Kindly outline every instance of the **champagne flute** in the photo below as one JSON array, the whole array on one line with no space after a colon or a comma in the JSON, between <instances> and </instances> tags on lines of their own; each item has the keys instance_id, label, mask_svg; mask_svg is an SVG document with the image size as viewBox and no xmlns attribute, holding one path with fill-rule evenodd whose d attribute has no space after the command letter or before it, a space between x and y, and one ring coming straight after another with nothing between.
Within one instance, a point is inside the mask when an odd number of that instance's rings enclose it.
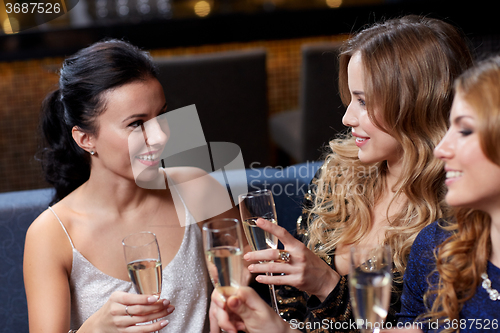
<instances>
[{"instance_id":1,"label":"champagne flute","mask_svg":"<svg viewBox=\"0 0 500 333\"><path fill-rule=\"evenodd\" d=\"M351 301L356 319L358 328L360 328L362 333L371 332L379 332L383 327L383 323L387 315L390 303L392 280L392 270L391 251L389 246L384 245L374 247L362 246L355 246L351 247L351 257L349 279L349 284Z\"/></svg>"},{"instance_id":2,"label":"champagne flute","mask_svg":"<svg viewBox=\"0 0 500 333\"><path fill-rule=\"evenodd\" d=\"M243 252L242 239L239 220L227 218L225 219L217 219L204 223L203 228L203 239L207 266L213 285L225 300L231 295L235 295L238 288L242 282L243 260Z\"/></svg>"},{"instance_id":3,"label":"champagne flute","mask_svg":"<svg viewBox=\"0 0 500 333\"><path fill-rule=\"evenodd\" d=\"M277 249L277 237L270 233L263 230L255 224L259 217L265 219L277 225L277 217L272 192L266 189L257 191L251 192L245 194L239 195L239 204L243 227L247 239L253 251L256 251L268 249ZM279 311L276 298L275 287L274 285L269 285L271 297L271 304L276 313L279 315ZM272 273L266 273L266 275L272 276Z\"/></svg>"},{"instance_id":4,"label":"champagne flute","mask_svg":"<svg viewBox=\"0 0 500 333\"><path fill-rule=\"evenodd\" d=\"M158 299L160 298L162 283L162 266L159 248L155 234L151 232L140 232L129 235L122 240L127 268L130 278L135 289L138 294L155 295Z\"/></svg>"}]
</instances>

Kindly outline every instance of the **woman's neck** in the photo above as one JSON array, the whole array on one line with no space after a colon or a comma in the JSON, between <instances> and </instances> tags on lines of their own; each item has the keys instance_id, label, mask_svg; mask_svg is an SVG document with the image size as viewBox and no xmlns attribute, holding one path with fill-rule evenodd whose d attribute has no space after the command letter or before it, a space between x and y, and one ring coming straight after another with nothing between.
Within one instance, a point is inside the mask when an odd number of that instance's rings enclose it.
<instances>
[{"instance_id":1,"label":"woman's neck","mask_svg":"<svg viewBox=\"0 0 500 333\"><path fill-rule=\"evenodd\" d=\"M128 210L132 210L142 205L145 199L152 192L139 186L134 182L116 175L107 175L99 173L92 173L89 179L81 188L81 195L85 197L85 201L95 209L104 208L108 211L111 210L116 210L116 214L120 215Z\"/></svg>"},{"instance_id":2,"label":"woman's neck","mask_svg":"<svg viewBox=\"0 0 500 333\"><path fill-rule=\"evenodd\" d=\"M385 162L387 163L386 182L386 188L389 192L389 193L394 191L394 186L399 182L402 172L402 161L403 160L399 159L393 162L389 161Z\"/></svg>"},{"instance_id":3,"label":"woman's neck","mask_svg":"<svg viewBox=\"0 0 500 333\"><path fill-rule=\"evenodd\" d=\"M490 213L491 219L491 231L490 233L492 249L490 260L495 266L500 268L500 206L498 209Z\"/></svg>"}]
</instances>

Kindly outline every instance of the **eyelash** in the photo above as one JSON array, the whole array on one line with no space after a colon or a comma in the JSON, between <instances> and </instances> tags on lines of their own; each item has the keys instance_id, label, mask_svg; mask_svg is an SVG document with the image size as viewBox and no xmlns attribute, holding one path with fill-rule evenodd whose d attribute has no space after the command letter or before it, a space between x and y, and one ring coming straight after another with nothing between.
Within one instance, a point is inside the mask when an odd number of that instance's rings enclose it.
<instances>
[{"instance_id":1,"label":"eyelash","mask_svg":"<svg viewBox=\"0 0 500 333\"><path fill-rule=\"evenodd\" d=\"M365 105L366 107L365 101L363 99L359 98L357 99L360 105L364 107Z\"/></svg>"},{"instance_id":2,"label":"eyelash","mask_svg":"<svg viewBox=\"0 0 500 333\"><path fill-rule=\"evenodd\" d=\"M463 135L461 136L467 136L473 133L472 130L464 130L466 129L462 130L459 132Z\"/></svg>"},{"instance_id":3,"label":"eyelash","mask_svg":"<svg viewBox=\"0 0 500 333\"><path fill-rule=\"evenodd\" d=\"M143 120L139 120L135 121L129 124L128 126L131 127L138 127L144 123Z\"/></svg>"},{"instance_id":4,"label":"eyelash","mask_svg":"<svg viewBox=\"0 0 500 333\"><path fill-rule=\"evenodd\" d=\"M145 122L142 120L137 120L133 122L128 125L129 127L133 127L135 128L140 126ZM165 109L161 111L158 115L159 116L160 116L166 113L168 111Z\"/></svg>"}]
</instances>

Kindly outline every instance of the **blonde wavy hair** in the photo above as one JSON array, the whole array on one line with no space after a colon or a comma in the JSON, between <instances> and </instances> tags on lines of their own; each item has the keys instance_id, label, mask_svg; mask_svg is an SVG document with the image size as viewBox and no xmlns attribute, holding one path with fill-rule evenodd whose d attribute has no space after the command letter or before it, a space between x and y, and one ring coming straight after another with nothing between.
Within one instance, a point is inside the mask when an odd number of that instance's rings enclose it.
<instances>
[{"instance_id":1,"label":"blonde wavy hair","mask_svg":"<svg viewBox=\"0 0 500 333\"><path fill-rule=\"evenodd\" d=\"M340 55L339 84L341 97L345 106L351 102L347 76L348 62L355 52L360 52L364 69L366 106L370 118L376 126L393 136L400 144L404 152L402 159L402 174L393 189L395 193L391 202L403 192L407 200L405 208L396 215L389 217L390 225L385 236L385 243L392 247L394 266L403 276L412 243L420 230L446 213L443 163L433 157L433 150L446 132L454 79L472 64L472 58L464 38L460 32L452 26L440 20L416 16L407 16L376 24L362 31L347 41ZM385 190L387 169L386 160L368 166L360 162L354 139L350 133L330 142L331 151L327 156L320 175L317 180L314 206L309 212L308 246L322 257L332 253L339 244L353 244L359 242L370 230L372 221L371 210ZM377 119L373 112L377 109Z\"/></svg>"},{"instance_id":2,"label":"blonde wavy hair","mask_svg":"<svg viewBox=\"0 0 500 333\"><path fill-rule=\"evenodd\" d=\"M455 219L444 229L451 230L454 234L436 248L436 269L439 274L439 280L438 285L428 289L425 299L427 304L434 299L430 312L426 317L430 319L459 319L459 314L465 302L473 297L478 286L481 282L481 276L486 270L492 247L490 234L491 228L491 220L488 214L477 210L465 208L457 208L454 213ZM486 157L494 163L500 166L500 149L498 145L500 138L500 95L497 90L500 85L500 55L484 61L464 73L457 80L455 86L456 91L476 112L478 123L477 130L481 148ZM452 332L456 330L450 329L445 332Z\"/></svg>"}]
</instances>

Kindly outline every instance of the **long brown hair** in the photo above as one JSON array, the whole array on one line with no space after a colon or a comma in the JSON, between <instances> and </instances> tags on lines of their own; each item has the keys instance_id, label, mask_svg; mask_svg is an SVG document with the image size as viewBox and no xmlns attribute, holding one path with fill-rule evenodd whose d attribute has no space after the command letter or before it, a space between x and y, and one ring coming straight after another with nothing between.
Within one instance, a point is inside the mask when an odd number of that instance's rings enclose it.
<instances>
[{"instance_id":1,"label":"long brown hair","mask_svg":"<svg viewBox=\"0 0 500 333\"><path fill-rule=\"evenodd\" d=\"M473 297L477 288L481 281L481 274L485 272L491 253L491 220L489 215L481 211L457 207L454 220L446 229L451 230L454 234L436 248L436 269L439 274L439 281L437 286L431 287L426 295L426 303L435 297L430 312L426 317L433 319L459 319L459 314L465 302ZM500 95L497 90L500 85L500 57L496 56L482 62L465 72L457 79L455 87L457 92L474 110L477 115L478 123L477 131L481 148L486 157L494 163L500 166L500 151L498 144L500 137ZM447 332L454 332L452 328Z\"/></svg>"},{"instance_id":2,"label":"long brown hair","mask_svg":"<svg viewBox=\"0 0 500 333\"><path fill-rule=\"evenodd\" d=\"M366 105L368 113L374 124L391 135L400 143L404 153L402 159L403 170L399 180L393 189L395 198L403 192L407 199L405 209L389 219L390 223L384 241L393 248L393 259L396 269L403 275L411 246L418 232L424 227L445 214L445 201L444 174L441 162L433 158L433 150L447 130L447 122L452 100L452 87L454 79L473 63L463 35L452 26L439 20L416 16L408 16L376 24L362 31L347 41L340 56L339 84L341 96L345 106L351 101L347 78L347 66L354 53L360 52L364 68ZM330 142L331 151L326 158L321 175L317 181L315 205L310 212L314 219L309 228L309 246L321 256L331 253L338 244L349 244L358 242L371 229L371 209L384 192L387 169L386 161L369 165L361 163L358 158L358 149L351 134ZM383 125L375 119L374 112L375 107L380 113L379 118L383 121Z\"/></svg>"}]
</instances>

